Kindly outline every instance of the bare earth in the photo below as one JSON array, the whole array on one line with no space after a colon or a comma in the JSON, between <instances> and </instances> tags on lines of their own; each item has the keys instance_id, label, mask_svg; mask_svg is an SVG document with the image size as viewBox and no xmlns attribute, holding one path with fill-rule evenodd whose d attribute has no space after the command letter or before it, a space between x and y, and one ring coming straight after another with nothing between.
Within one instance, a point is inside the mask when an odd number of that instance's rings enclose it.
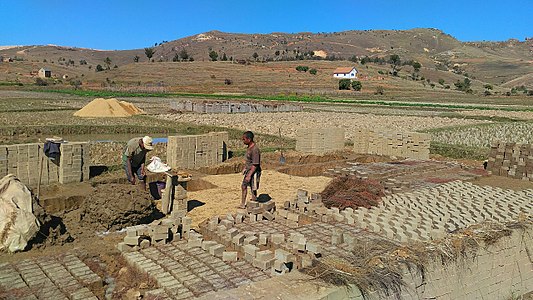
<instances>
[{"instance_id":1,"label":"bare earth","mask_svg":"<svg viewBox=\"0 0 533 300\"><path fill-rule=\"evenodd\" d=\"M206 219L214 215L224 215L230 212L234 212L239 204L241 197L241 186L243 175L239 174L229 174L225 175L210 175L202 178L202 179L218 187L192 192L188 192L188 197L189 201L196 200L205 204L192 209L188 214L193 220L193 226L196 226ZM295 197L297 189L301 188L309 191L310 193L321 192L332 179L324 176L306 177L293 176L271 170L264 170L262 174L259 194L268 194L279 205L286 201Z\"/></svg>"}]
</instances>

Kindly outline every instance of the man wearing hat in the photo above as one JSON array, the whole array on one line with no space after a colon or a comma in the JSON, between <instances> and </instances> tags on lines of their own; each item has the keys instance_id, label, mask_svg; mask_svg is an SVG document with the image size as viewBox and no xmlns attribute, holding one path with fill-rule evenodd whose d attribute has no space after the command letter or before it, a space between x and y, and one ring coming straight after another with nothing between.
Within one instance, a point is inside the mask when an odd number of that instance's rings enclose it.
<instances>
[{"instance_id":1,"label":"man wearing hat","mask_svg":"<svg viewBox=\"0 0 533 300\"><path fill-rule=\"evenodd\" d=\"M135 177L136 174L141 183L144 190L146 188L145 179L145 164L146 156L147 152L153 150L152 138L148 136L145 136L141 138L134 138L128 141L123 153L122 158L123 164L126 174L128 181L134 186L136 182Z\"/></svg>"}]
</instances>

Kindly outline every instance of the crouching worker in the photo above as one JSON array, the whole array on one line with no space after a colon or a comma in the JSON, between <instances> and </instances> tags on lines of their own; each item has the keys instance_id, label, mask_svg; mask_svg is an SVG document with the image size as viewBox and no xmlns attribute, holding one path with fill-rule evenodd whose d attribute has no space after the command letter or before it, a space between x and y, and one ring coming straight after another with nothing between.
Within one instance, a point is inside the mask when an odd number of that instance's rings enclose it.
<instances>
[{"instance_id":1,"label":"crouching worker","mask_svg":"<svg viewBox=\"0 0 533 300\"><path fill-rule=\"evenodd\" d=\"M123 165L125 170L128 181L134 186L136 182L135 174L140 181L142 189L146 189L145 170L145 164L146 156L147 152L153 150L152 138L148 136L140 138L134 138L128 141L123 153L122 158Z\"/></svg>"}]
</instances>

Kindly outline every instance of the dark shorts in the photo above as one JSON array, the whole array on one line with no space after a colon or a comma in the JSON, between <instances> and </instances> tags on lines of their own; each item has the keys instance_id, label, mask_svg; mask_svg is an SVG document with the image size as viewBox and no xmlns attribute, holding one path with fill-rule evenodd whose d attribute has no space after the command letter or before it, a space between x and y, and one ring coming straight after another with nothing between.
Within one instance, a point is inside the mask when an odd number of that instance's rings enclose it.
<instances>
[{"instance_id":1,"label":"dark shorts","mask_svg":"<svg viewBox=\"0 0 533 300\"><path fill-rule=\"evenodd\" d=\"M132 166L132 172L131 176L135 176L136 175L139 180L144 180L145 178L146 177L142 175L142 170L140 166L134 167L136 166ZM128 173L127 166L127 164L123 164L123 167L127 177L128 181L131 181L132 179Z\"/></svg>"},{"instance_id":2,"label":"dark shorts","mask_svg":"<svg viewBox=\"0 0 533 300\"><path fill-rule=\"evenodd\" d=\"M246 177L247 174L245 174L243 179L242 186L244 188L250 187L253 190L251 191L255 191L259 189L260 180L261 174L261 170L258 170L252 174L250 182L247 182L245 181Z\"/></svg>"}]
</instances>

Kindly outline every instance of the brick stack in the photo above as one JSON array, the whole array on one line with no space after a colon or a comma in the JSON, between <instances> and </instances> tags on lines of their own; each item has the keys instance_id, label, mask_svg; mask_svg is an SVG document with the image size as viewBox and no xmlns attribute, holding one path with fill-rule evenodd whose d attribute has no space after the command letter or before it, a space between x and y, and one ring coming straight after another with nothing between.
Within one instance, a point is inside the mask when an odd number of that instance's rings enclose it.
<instances>
[{"instance_id":1,"label":"brick stack","mask_svg":"<svg viewBox=\"0 0 533 300\"><path fill-rule=\"evenodd\" d=\"M361 129L356 132L354 140L354 152L358 153L394 156L425 160L429 159L430 136L427 134L411 132L377 132L370 130L365 130Z\"/></svg>"},{"instance_id":2,"label":"brick stack","mask_svg":"<svg viewBox=\"0 0 533 300\"><path fill-rule=\"evenodd\" d=\"M80 182L89 178L89 153L87 143L83 142L69 142L67 143L62 143L60 148L61 154L59 160L53 161L44 156L43 148L43 144L39 143L22 144L14 145L0 145L0 177L10 174L14 174L25 184L32 187L37 186L41 174L41 185L47 185L57 183L65 183ZM41 172L41 160L43 163Z\"/></svg>"},{"instance_id":3,"label":"brick stack","mask_svg":"<svg viewBox=\"0 0 533 300\"><path fill-rule=\"evenodd\" d=\"M203 102L182 101L171 103L172 108L179 111L185 111L199 113L241 113L256 112L260 113L273 112L294 112L303 110L303 106L289 103L256 103L234 102L219 101Z\"/></svg>"},{"instance_id":4,"label":"brick stack","mask_svg":"<svg viewBox=\"0 0 533 300\"><path fill-rule=\"evenodd\" d=\"M522 144L498 142L492 143L487 166L487 170L492 172L495 175L503 176L530 181L533 181L533 144Z\"/></svg>"},{"instance_id":5,"label":"brick stack","mask_svg":"<svg viewBox=\"0 0 533 300\"><path fill-rule=\"evenodd\" d=\"M211 132L211 133L200 135L176 136L169 136L167 146L167 162L172 168L183 169L194 169L202 167L214 165L222 162L227 159L227 144L229 137L227 132Z\"/></svg>"},{"instance_id":6,"label":"brick stack","mask_svg":"<svg viewBox=\"0 0 533 300\"><path fill-rule=\"evenodd\" d=\"M299 129L296 138L296 150L305 153L320 154L318 155L336 151L340 151L344 149L345 135L344 129L336 128L314 128Z\"/></svg>"}]
</instances>

